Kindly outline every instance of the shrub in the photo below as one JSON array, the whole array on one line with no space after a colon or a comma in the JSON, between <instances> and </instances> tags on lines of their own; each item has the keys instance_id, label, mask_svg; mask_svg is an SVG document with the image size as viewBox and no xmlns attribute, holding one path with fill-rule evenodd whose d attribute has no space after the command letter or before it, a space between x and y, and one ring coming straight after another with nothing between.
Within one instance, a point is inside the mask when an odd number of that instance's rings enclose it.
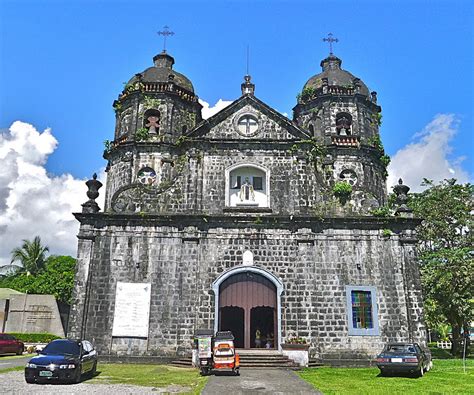
<instances>
[{"instance_id":1,"label":"shrub","mask_svg":"<svg viewBox=\"0 0 474 395\"><path fill-rule=\"evenodd\" d=\"M387 206L383 206L378 208L377 208L370 211L371 214L376 217L388 217L390 214L390 208Z\"/></svg>"},{"instance_id":2,"label":"shrub","mask_svg":"<svg viewBox=\"0 0 474 395\"><path fill-rule=\"evenodd\" d=\"M136 131L136 135L135 136L137 141L141 141L145 140L149 138L149 132L147 128L140 128Z\"/></svg>"},{"instance_id":3,"label":"shrub","mask_svg":"<svg viewBox=\"0 0 474 395\"><path fill-rule=\"evenodd\" d=\"M9 334L20 340L24 342L31 343L48 343L56 339L60 339L61 337L48 333L14 333L10 332Z\"/></svg>"},{"instance_id":4,"label":"shrub","mask_svg":"<svg viewBox=\"0 0 474 395\"><path fill-rule=\"evenodd\" d=\"M348 183L343 181L339 181L337 182L336 182L333 188L333 193L335 197L339 199L342 204L344 204L349 198L352 192L352 186Z\"/></svg>"}]
</instances>

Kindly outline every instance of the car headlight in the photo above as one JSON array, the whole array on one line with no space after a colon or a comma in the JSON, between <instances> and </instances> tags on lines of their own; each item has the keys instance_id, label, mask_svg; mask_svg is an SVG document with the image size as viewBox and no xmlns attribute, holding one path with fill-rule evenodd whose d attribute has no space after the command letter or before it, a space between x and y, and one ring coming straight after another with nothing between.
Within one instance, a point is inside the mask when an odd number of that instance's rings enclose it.
<instances>
[{"instance_id":1,"label":"car headlight","mask_svg":"<svg viewBox=\"0 0 474 395\"><path fill-rule=\"evenodd\" d=\"M37 365L33 363L27 363L26 366L28 368L37 368Z\"/></svg>"},{"instance_id":2,"label":"car headlight","mask_svg":"<svg viewBox=\"0 0 474 395\"><path fill-rule=\"evenodd\" d=\"M74 369L76 367L75 364L62 364L64 365L60 365L59 368L62 369Z\"/></svg>"}]
</instances>

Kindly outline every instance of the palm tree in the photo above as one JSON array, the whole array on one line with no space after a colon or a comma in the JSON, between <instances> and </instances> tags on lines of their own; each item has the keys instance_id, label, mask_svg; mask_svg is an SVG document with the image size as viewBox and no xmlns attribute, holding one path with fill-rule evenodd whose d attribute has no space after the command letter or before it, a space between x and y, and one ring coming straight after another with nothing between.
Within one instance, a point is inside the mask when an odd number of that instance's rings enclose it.
<instances>
[{"instance_id":1,"label":"palm tree","mask_svg":"<svg viewBox=\"0 0 474 395\"><path fill-rule=\"evenodd\" d=\"M16 261L20 261L23 267L22 270L28 273L35 274L41 270L45 265L46 256L45 255L50 249L46 246L42 246L41 241L39 236L36 236L33 241L31 241L24 239L21 247L18 247L12 250L12 256L11 263Z\"/></svg>"}]
</instances>

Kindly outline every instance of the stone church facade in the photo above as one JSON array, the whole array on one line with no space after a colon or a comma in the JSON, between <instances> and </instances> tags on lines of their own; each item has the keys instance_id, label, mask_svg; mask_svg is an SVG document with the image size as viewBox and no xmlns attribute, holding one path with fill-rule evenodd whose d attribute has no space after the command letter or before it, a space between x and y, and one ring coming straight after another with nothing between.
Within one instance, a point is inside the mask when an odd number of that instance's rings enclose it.
<instances>
[{"instance_id":1,"label":"stone church facade","mask_svg":"<svg viewBox=\"0 0 474 395\"><path fill-rule=\"evenodd\" d=\"M302 341L309 345L310 355L324 360L374 356L387 341L424 341L420 280L415 258L416 221L403 203L408 188L401 184L396 188L401 206L394 215L382 216L387 199L385 178L387 161L379 137L380 109L375 92L370 92L365 83L341 68L341 60L332 54L321 62L322 71L308 80L297 100L291 121L257 98L249 75L244 78L241 97L205 121L191 81L173 69L174 59L165 52L154 57L154 65L131 79L114 103L116 118L115 139L107 145L104 157L108 160L104 210L100 211L95 201L101 184L96 179L88 181L90 199L75 216L80 222L76 283L68 335L92 340L102 355L172 356L189 353L195 329L233 330L238 348L270 347L280 351L283 343ZM139 294L125 293L136 285L142 288Z\"/></svg>"}]
</instances>

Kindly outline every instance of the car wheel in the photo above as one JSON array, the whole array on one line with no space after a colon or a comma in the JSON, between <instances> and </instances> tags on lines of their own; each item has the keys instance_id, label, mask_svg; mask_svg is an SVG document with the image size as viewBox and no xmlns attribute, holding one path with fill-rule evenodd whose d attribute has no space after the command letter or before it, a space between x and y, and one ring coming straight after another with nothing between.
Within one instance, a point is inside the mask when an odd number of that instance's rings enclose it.
<instances>
[{"instance_id":1,"label":"car wheel","mask_svg":"<svg viewBox=\"0 0 474 395\"><path fill-rule=\"evenodd\" d=\"M95 361L93 366L90 372L89 373L89 377L92 378L95 376L97 368L97 361Z\"/></svg>"},{"instance_id":2,"label":"car wheel","mask_svg":"<svg viewBox=\"0 0 474 395\"><path fill-rule=\"evenodd\" d=\"M423 366L421 366L418 372L418 376L421 377L424 375L424 370Z\"/></svg>"},{"instance_id":3,"label":"car wheel","mask_svg":"<svg viewBox=\"0 0 474 395\"><path fill-rule=\"evenodd\" d=\"M22 355L23 353L23 347L21 347L17 350L16 355Z\"/></svg>"},{"instance_id":4,"label":"car wheel","mask_svg":"<svg viewBox=\"0 0 474 395\"><path fill-rule=\"evenodd\" d=\"M82 368L83 367L79 366L77 371L73 379L72 380L73 383L77 383L76 384L81 382L81 375L82 377L81 372Z\"/></svg>"},{"instance_id":5,"label":"car wheel","mask_svg":"<svg viewBox=\"0 0 474 395\"><path fill-rule=\"evenodd\" d=\"M32 378L25 378L25 381L29 384L34 384L35 382L36 381Z\"/></svg>"}]
</instances>

